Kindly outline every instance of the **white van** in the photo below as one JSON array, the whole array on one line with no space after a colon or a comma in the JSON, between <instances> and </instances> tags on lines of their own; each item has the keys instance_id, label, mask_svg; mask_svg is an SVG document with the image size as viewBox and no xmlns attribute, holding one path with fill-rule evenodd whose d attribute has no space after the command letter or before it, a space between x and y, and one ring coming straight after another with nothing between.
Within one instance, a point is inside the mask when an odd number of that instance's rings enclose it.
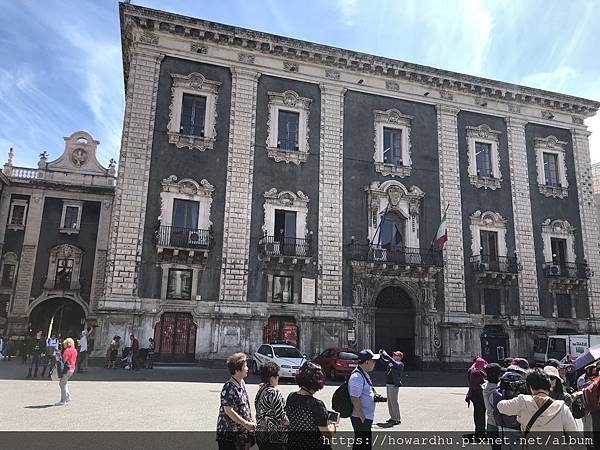
<instances>
[{"instance_id":1,"label":"white van","mask_svg":"<svg viewBox=\"0 0 600 450\"><path fill-rule=\"evenodd\" d=\"M569 353L574 359L581 355L588 348L595 345L600 344L600 335L553 335L555 336L540 337L536 338L534 345L534 360L537 365L542 365L550 359L556 359L560 361Z\"/></svg>"}]
</instances>

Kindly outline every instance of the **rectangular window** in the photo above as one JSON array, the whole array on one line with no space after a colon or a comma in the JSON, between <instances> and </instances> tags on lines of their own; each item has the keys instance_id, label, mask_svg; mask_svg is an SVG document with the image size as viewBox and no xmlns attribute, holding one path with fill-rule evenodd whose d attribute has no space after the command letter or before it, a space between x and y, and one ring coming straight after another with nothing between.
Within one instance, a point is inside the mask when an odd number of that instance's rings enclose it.
<instances>
[{"instance_id":1,"label":"rectangular window","mask_svg":"<svg viewBox=\"0 0 600 450\"><path fill-rule=\"evenodd\" d=\"M173 209L172 226L175 228L182 228L195 230L197 228L199 209L199 203L194 201L175 199L173 205Z\"/></svg>"},{"instance_id":2,"label":"rectangular window","mask_svg":"<svg viewBox=\"0 0 600 450\"><path fill-rule=\"evenodd\" d=\"M500 308L500 291L497 289L484 289L484 306L486 315L501 315Z\"/></svg>"},{"instance_id":3,"label":"rectangular window","mask_svg":"<svg viewBox=\"0 0 600 450\"><path fill-rule=\"evenodd\" d=\"M278 138L277 147L286 150L298 150L299 134L299 120L300 116L299 113L281 110L278 110Z\"/></svg>"},{"instance_id":4,"label":"rectangular window","mask_svg":"<svg viewBox=\"0 0 600 450\"><path fill-rule=\"evenodd\" d=\"M172 299L191 300L192 275L192 270L169 269L167 291L167 299Z\"/></svg>"},{"instance_id":5,"label":"rectangular window","mask_svg":"<svg viewBox=\"0 0 600 450\"><path fill-rule=\"evenodd\" d=\"M402 130L393 129L384 127L383 132L383 162L387 164L402 165L401 142L402 134Z\"/></svg>"},{"instance_id":6,"label":"rectangular window","mask_svg":"<svg viewBox=\"0 0 600 450\"><path fill-rule=\"evenodd\" d=\"M493 263L498 261L497 240L497 232L492 231L480 230L480 243L481 247L480 251L481 257L483 263Z\"/></svg>"},{"instance_id":7,"label":"rectangular window","mask_svg":"<svg viewBox=\"0 0 600 450\"><path fill-rule=\"evenodd\" d=\"M15 274L16 266L12 264L4 264L3 269L1 284L2 287L5 287L12 288L13 286Z\"/></svg>"},{"instance_id":8,"label":"rectangular window","mask_svg":"<svg viewBox=\"0 0 600 450\"><path fill-rule=\"evenodd\" d=\"M5 295L0 295L0 317L5 318L8 316L8 311L10 300L10 294L3 294Z\"/></svg>"},{"instance_id":9,"label":"rectangular window","mask_svg":"<svg viewBox=\"0 0 600 450\"><path fill-rule=\"evenodd\" d=\"M293 277L287 276L273 276L273 284L272 301L280 303L292 303L293 295Z\"/></svg>"},{"instance_id":10,"label":"rectangular window","mask_svg":"<svg viewBox=\"0 0 600 450\"><path fill-rule=\"evenodd\" d=\"M545 178L545 183L547 186L558 187L559 185L558 160L558 155L553 153L543 153L544 172Z\"/></svg>"},{"instance_id":11,"label":"rectangular window","mask_svg":"<svg viewBox=\"0 0 600 450\"><path fill-rule=\"evenodd\" d=\"M557 313L559 318L572 318L571 299L570 295L566 294L556 294L557 309Z\"/></svg>"},{"instance_id":12,"label":"rectangular window","mask_svg":"<svg viewBox=\"0 0 600 450\"><path fill-rule=\"evenodd\" d=\"M275 225L274 234L275 240L282 241L296 238L296 211L275 210Z\"/></svg>"},{"instance_id":13,"label":"rectangular window","mask_svg":"<svg viewBox=\"0 0 600 450\"><path fill-rule=\"evenodd\" d=\"M65 213L63 228L77 229L79 226L78 220L79 216L79 208L76 206L66 206Z\"/></svg>"},{"instance_id":14,"label":"rectangular window","mask_svg":"<svg viewBox=\"0 0 600 450\"><path fill-rule=\"evenodd\" d=\"M492 163L492 147L490 143L475 142L475 146L476 164L477 176L483 177L493 178Z\"/></svg>"},{"instance_id":15,"label":"rectangular window","mask_svg":"<svg viewBox=\"0 0 600 450\"><path fill-rule=\"evenodd\" d=\"M12 211L10 225L24 225L25 223L25 212L26 206L21 204L13 204L12 207Z\"/></svg>"},{"instance_id":16,"label":"rectangular window","mask_svg":"<svg viewBox=\"0 0 600 450\"><path fill-rule=\"evenodd\" d=\"M567 262L566 246L566 239L556 238L551 238L552 263L559 265L563 264Z\"/></svg>"},{"instance_id":17,"label":"rectangular window","mask_svg":"<svg viewBox=\"0 0 600 450\"><path fill-rule=\"evenodd\" d=\"M61 289L66 290L71 289L71 285L73 269L74 259L58 259L57 263L57 267L55 281L55 289Z\"/></svg>"},{"instance_id":18,"label":"rectangular window","mask_svg":"<svg viewBox=\"0 0 600 450\"><path fill-rule=\"evenodd\" d=\"M188 94L183 94L182 103L182 108L180 126L180 133L188 135L204 137L205 133L204 125L205 125L206 97Z\"/></svg>"}]
</instances>

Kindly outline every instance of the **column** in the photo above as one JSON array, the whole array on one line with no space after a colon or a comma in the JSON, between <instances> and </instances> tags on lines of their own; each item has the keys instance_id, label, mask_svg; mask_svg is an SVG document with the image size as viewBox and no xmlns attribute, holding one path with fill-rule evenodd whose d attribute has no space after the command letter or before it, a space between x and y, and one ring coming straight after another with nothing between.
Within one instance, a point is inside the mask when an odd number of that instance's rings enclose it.
<instances>
[{"instance_id":1,"label":"column","mask_svg":"<svg viewBox=\"0 0 600 450\"><path fill-rule=\"evenodd\" d=\"M531 202L529 176L525 132L526 121L510 117L506 118L511 188L516 251L522 268L518 275L520 314L526 316L539 315L538 280L533 227L531 213Z\"/></svg>"},{"instance_id":2,"label":"column","mask_svg":"<svg viewBox=\"0 0 600 450\"><path fill-rule=\"evenodd\" d=\"M117 183L110 234L105 294L101 307L133 309L140 307L137 297L137 281L141 258L150 167L158 85L162 56L157 52L136 48L131 57L129 77L127 81L125 114Z\"/></svg>"},{"instance_id":3,"label":"column","mask_svg":"<svg viewBox=\"0 0 600 450\"><path fill-rule=\"evenodd\" d=\"M446 215L448 236L444 251L444 292L446 311L450 313L466 313L466 301L464 271L464 258L462 212L462 206L460 184L457 116L459 108L441 104L436 106L437 112L438 143L440 188L440 199L442 212L448 206Z\"/></svg>"},{"instance_id":4,"label":"column","mask_svg":"<svg viewBox=\"0 0 600 450\"><path fill-rule=\"evenodd\" d=\"M226 189L224 220L223 253L220 284L220 301L247 301L248 269L252 204L252 193L255 140L257 84L260 73L246 69L232 68L232 91Z\"/></svg>"},{"instance_id":5,"label":"column","mask_svg":"<svg viewBox=\"0 0 600 450\"><path fill-rule=\"evenodd\" d=\"M343 122L345 89L334 85L321 84L321 112L320 135L319 188L318 250L318 261L319 267L317 285L317 304L342 305L342 256L343 244L342 240L343 214Z\"/></svg>"},{"instance_id":6,"label":"column","mask_svg":"<svg viewBox=\"0 0 600 450\"><path fill-rule=\"evenodd\" d=\"M104 287L106 272L107 252L108 252L110 224L111 218L112 200L102 200L100 211L97 235L92 284L90 292L90 313L95 314L98 302L102 296Z\"/></svg>"},{"instance_id":7,"label":"column","mask_svg":"<svg viewBox=\"0 0 600 450\"><path fill-rule=\"evenodd\" d=\"M571 130L572 136L579 210L581 223L580 227L584 249L583 257L587 262L591 272L587 285L591 317L597 320L600 318L600 255L598 251L598 244L600 240L600 233L598 229L597 211L595 205L593 196L591 167L588 137L591 133L584 128L575 128Z\"/></svg>"}]
</instances>

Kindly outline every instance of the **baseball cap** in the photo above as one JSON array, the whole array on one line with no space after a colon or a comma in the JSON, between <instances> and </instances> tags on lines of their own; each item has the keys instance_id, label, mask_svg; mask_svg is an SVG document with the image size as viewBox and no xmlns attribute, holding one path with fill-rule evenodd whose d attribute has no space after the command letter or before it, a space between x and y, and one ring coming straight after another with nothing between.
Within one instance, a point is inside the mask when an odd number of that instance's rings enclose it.
<instances>
[{"instance_id":1,"label":"baseball cap","mask_svg":"<svg viewBox=\"0 0 600 450\"><path fill-rule=\"evenodd\" d=\"M371 359L376 360L380 358L380 354L376 354L370 349L364 349L359 352L358 353L358 359L362 362L366 361Z\"/></svg>"}]
</instances>

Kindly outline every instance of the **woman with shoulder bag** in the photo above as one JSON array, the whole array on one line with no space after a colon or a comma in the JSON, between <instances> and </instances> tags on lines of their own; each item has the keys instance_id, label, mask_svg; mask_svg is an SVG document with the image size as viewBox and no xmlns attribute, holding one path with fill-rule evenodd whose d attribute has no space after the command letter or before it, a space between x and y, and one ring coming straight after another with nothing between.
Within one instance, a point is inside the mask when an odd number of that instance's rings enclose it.
<instances>
[{"instance_id":1,"label":"woman with shoulder bag","mask_svg":"<svg viewBox=\"0 0 600 450\"><path fill-rule=\"evenodd\" d=\"M71 396L68 387L68 382L75 370L77 358L77 351L74 347L74 341L72 338L68 338L63 341L62 368L62 372L60 376L59 384L61 392L61 400L54 405L57 406L61 406L65 405L71 401Z\"/></svg>"},{"instance_id":2,"label":"woman with shoulder bag","mask_svg":"<svg viewBox=\"0 0 600 450\"><path fill-rule=\"evenodd\" d=\"M256 438L258 446L260 450L285 450L287 439L287 426L290 424L285 411L285 402L281 392L277 389L279 378L279 372L280 368L275 362L267 362L261 366L259 372L262 383L256 395L255 401L256 415Z\"/></svg>"}]
</instances>

